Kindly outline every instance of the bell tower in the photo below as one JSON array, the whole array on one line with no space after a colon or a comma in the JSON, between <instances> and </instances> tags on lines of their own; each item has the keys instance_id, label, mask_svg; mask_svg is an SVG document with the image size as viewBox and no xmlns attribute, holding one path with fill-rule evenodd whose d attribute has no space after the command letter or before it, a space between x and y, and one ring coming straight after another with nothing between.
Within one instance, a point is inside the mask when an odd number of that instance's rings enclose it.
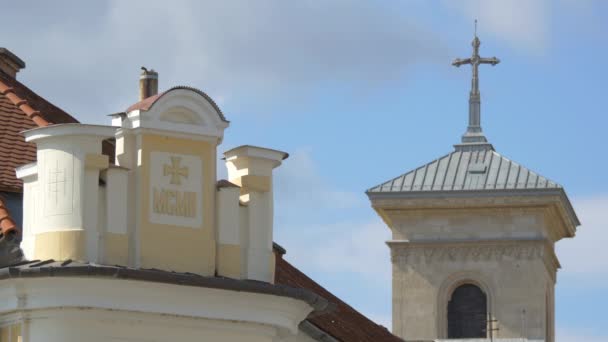
<instances>
[{"instance_id":1,"label":"bell tower","mask_svg":"<svg viewBox=\"0 0 608 342\"><path fill-rule=\"evenodd\" d=\"M473 74L469 103L469 124L460 144L455 145L453 151L422 166L372 188L366 191L372 206L392 231L392 239L387 243L391 250L393 305L393 333L407 341L482 338L497 341L515 338L531 341L554 341L554 288L557 270L560 266L554 250L555 243L564 237L573 237L579 222L563 187L498 153L482 133L480 115L480 94L477 68L481 64L498 64L498 58L479 58L480 39L474 37L472 58L454 60L454 65L472 64Z\"/></svg>"}]
</instances>

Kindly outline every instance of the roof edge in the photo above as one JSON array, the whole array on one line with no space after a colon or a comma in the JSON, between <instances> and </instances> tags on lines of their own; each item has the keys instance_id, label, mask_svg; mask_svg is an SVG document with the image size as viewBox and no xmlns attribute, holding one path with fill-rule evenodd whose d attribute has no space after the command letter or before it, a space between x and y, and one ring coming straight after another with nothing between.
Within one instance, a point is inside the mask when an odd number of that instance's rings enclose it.
<instances>
[{"instance_id":1,"label":"roof edge","mask_svg":"<svg viewBox=\"0 0 608 342\"><path fill-rule=\"evenodd\" d=\"M307 335L316 341L323 342L340 342L332 336L309 321L304 319L299 325L299 329Z\"/></svg>"},{"instance_id":2,"label":"roof edge","mask_svg":"<svg viewBox=\"0 0 608 342\"><path fill-rule=\"evenodd\" d=\"M26 67L26 63L20 58L12 52L6 48L2 47L0 47L0 55L6 56L7 57L14 63L19 67L22 69Z\"/></svg>"},{"instance_id":3,"label":"roof edge","mask_svg":"<svg viewBox=\"0 0 608 342\"><path fill-rule=\"evenodd\" d=\"M22 83L0 71L0 93L7 97L12 103L37 125L41 127L56 123L78 123L79 121L71 115L42 97ZM35 109L39 106L44 107L42 111Z\"/></svg>"},{"instance_id":4,"label":"roof edge","mask_svg":"<svg viewBox=\"0 0 608 342\"><path fill-rule=\"evenodd\" d=\"M69 264L71 260L63 261L60 266L44 266L56 261L52 260L42 261L37 260L26 263L20 263L0 269L0 280L16 278L65 277L92 277L122 279L153 282L184 286L189 286L247 292L285 297L303 301L310 305L314 311L324 311L331 307L330 301L311 291L301 288L295 288L283 285L278 285L252 280L242 280L220 277L207 277L200 275L148 269L137 269L115 266L107 266L82 263L77 266L63 266Z\"/></svg>"},{"instance_id":5,"label":"roof edge","mask_svg":"<svg viewBox=\"0 0 608 342\"><path fill-rule=\"evenodd\" d=\"M188 86L174 86L166 91L142 100L134 104L127 108L125 112L129 112L135 110L146 111L150 110L159 99L166 95L166 94L175 90L187 90L192 91L200 95L206 99L218 113L222 121L227 123L231 122L225 118L225 116L217 104L209 95L202 91L196 88Z\"/></svg>"},{"instance_id":6,"label":"roof edge","mask_svg":"<svg viewBox=\"0 0 608 342\"><path fill-rule=\"evenodd\" d=\"M559 196L570 221L574 228L581 225L577 215L564 189L560 187L558 188L532 189L515 189L471 190L428 191L414 191L392 192L372 192L368 190L365 193L371 201L378 199L427 199L440 198L444 199L449 198L469 198L473 197L482 198L497 197L506 196L510 197L519 196L546 196L555 195Z\"/></svg>"}]
</instances>

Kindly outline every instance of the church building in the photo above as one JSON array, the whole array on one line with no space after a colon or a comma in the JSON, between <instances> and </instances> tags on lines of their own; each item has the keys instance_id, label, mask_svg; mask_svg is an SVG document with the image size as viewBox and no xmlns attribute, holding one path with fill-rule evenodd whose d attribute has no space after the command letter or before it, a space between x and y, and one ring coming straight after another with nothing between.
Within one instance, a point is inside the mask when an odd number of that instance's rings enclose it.
<instances>
[{"instance_id":1,"label":"church building","mask_svg":"<svg viewBox=\"0 0 608 342\"><path fill-rule=\"evenodd\" d=\"M559 262L555 254L555 243L564 238L573 237L579 222L565 191L560 185L498 153L485 136L481 127L478 67L482 64L498 65L498 58L481 58L479 54L480 40L474 36L472 57L465 59L456 59L452 64L458 67L465 64L472 65L472 86L469 99L469 125L461 140L450 153L366 191L373 207L393 233L387 244L391 249L393 306L393 333L407 341L429 341L447 339L487 339L495 341L555 341L554 290Z\"/></svg>"}]
</instances>

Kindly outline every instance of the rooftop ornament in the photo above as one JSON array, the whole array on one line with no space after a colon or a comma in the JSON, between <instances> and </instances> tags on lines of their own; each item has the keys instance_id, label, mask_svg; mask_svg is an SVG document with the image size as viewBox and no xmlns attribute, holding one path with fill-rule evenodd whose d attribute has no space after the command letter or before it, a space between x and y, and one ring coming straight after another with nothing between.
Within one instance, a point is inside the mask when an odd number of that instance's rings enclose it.
<instances>
[{"instance_id":1,"label":"rooftop ornament","mask_svg":"<svg viewBox=\"0 0 608 342\"><path fill-rule=\"evenodd\" d=\"M487 58L479 57L479 51L480 41L477 36L477 20L475 20L475 34L472 42L473 50L472 56L470 58L462 59L458 58L453 61L451 65L458 67L465 64L470 64L472 67L472 78L470 95L469 100L469 122L467 130L462 137L462 144L484 144L488 142L482 131L480 116L480 98L478 72L478 66L481 64L490 64L493 66L501 62L497 57Z\"/></svg>"}]
</instances>

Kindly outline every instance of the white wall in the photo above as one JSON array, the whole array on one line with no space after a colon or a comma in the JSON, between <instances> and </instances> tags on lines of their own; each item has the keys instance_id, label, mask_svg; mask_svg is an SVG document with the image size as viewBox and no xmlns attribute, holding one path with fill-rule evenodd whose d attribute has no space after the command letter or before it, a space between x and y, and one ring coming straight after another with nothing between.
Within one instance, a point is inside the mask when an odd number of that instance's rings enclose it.
<instances>
[{"instance_id":1,"label":"white wall","mask_svg":"<svg viewBox=\"0 0 608 342\"><path fill-rule=\"evenodd\" d=\"M23 324L23 342L86 341L210 341L290 341L299 333L298 325L312 311L312 307L302 301L286 297L263 294L119 279L85 277L81 278L44 277L32 278L7 279L0 281L0 326L19 322Z\"/></svg>"}]
</instances>

